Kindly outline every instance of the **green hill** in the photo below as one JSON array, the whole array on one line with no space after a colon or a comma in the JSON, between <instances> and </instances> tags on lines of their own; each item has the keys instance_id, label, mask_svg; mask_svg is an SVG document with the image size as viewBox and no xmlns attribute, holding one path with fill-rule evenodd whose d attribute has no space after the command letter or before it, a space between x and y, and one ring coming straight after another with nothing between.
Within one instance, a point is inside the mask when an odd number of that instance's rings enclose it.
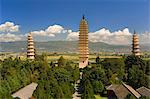
<instances>
[{"instance_id":1,"label":"green hill","mask_svg":"<svg viewBox=\"0 0 150 99\"><path fill-rule=\"evenodd\" d=\"M50 41L46 42L35 42L35 46L37 51L41 51L56 52L77 52L78 50L78 42L76 41ZM101 42L89 42L89 48L90 52L107 51L112 52L116 51L114 52L127 52L131 51L131 47L128 45L112 45ZM1 42L0 45L0 52L26 52L26 50L27 42L25 41L18 41L14 42ZM150 51L150 46L147 45L147 46L142 45L141 48L144 51Z\"/></svg>"}]
</instances>

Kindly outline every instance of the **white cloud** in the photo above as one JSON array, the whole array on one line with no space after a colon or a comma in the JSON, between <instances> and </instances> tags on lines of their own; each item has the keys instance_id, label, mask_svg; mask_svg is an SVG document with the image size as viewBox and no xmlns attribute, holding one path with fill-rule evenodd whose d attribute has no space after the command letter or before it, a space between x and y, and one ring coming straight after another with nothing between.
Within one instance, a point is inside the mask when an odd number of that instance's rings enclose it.
<instances>
[{"instance_id":1,"label":"white cloud","mask_svg":"<svg viewBox=\"0 0 150 99\"><path fill-rule=\"evenodd\" d=\"M58 25L52 25L54 26L50 26L44 31L50 34L51 33L52 34L61 33L64 29L62 26Z\"/></svg>"},{"instance_id":2,"label":"white cloud","mask_svg":"<svg viewBox=\"0 0 150 99\"><path fill-rule=\"evenodd\" d=\"M120 45L125 44L130 44L132 35L129 31L128 28L123 29L122 31L120 30L114 32L110 32L110 31L104 28L102 29L101 29L95 32L91 33L89 33L89 40L92 42L103 42L111 44L122 44Z\"/></svg>"},{"instance_id":3,"label":"white cloud","mask_svg":"<svg viewBox=\"0 0 150 99\"><path fill-rule=\"evenodd\" d=\"M146 33L141 33L143 34L139 35L139 41L142 45L142 43L145 44L150 44L150 32L144 32Z\"/></svg>"},{"instance_id":4,"label":"white cloud","mask_svg":"<svg viewBox=\"0 0 150 99\"><path fill-rule=\"evenodd\" d=\"M30 32L34 35L32 36L42 36L55 37L56 34L65 33L67 33L71 31L72 30L67 30L62 27L63 26L57 25L51 25L53 26L49 26L47 29L43 30L36 31Z\"/></svg>"},{"instance_id":5,"label":"white cloud","mask_svg":"<svg viewBox=\"0 0 150 99\"><path fill-rule=\"evenodd\" d=\"M22 41L26 39L25 35L19 35L8 33L4 33L0 34L0 42L7 42L18 41Z\"/></svg>"},{"instance_id":6,"label":"white cloud","mask_svg":"<svg viewBox=\"0 0 150 99\"><path fill-rule=\"evenodd\" d=\"M31 32L33 36L36 36L34 37L39 36L44 36L55 37L55 35L51 33L48 33L42 30L38 31L35 31Z\"/></svg>"},{"instance_id":7,"label":"white cloud","mask_svg":"<svg viewBox=\"0 0 150 99\"><path fill-rule=\"evenodd\" d=\"M70 32L67 37L66 39L70 41L74 41L78 40L79 34L79 32Z\"/></svg>"},{"instance_id":8,"label":"white cloud","mask_svg":"<svg viewBox=\"0 0 150 99\"><path fill-rule=\"evenodd\" d=\"M131 44L132 42L132 33L130 33L128 28L125 28L125 29L112 32L111 32L107 29L103 28L99 30L94 32L89 33L89 41L94 42L104 42L110 44L122 45ZM147 32L145 33L139 34L139 38L140 44L143 44L150 43L150 31L149 33ZM69 40L73 41L74 40L78 40L79 36L79 32L72 32L70 33L69 33L66 39Z\"/></svg>"},{"instance_id":9,"label":"white cloud","mask_svg":"<svg viewBox=\"0 0 150 99\"><path fill-rule=\"evenodd\" d=\"M110 44L114 44L119 45L117 44L122 45L131 44L132 42L132 34L130 33L128 28L125 28L125 29L112 32L111 32L107 29L103 28L99 30L94 32L89 33L89 41L94 42L104 42ZM78 40L78 38L79 32L71 32L73 33L69 33L67 37L67 40ZM140 40L141 38L142 43L150 41L149 40L150 33L144 33L140 35L139 36Z\"/></svg>"},{"instance_id":10,"label":"white cloud","mask_svg":"<svg viewBox=\"0 0 150 99\"><path fill-rule=\"evenodd\" d=\"M11 32L18 32L19 30L19 25L16 25L12 22L5 22L5 23L0 25L0 32L8 32L6 33Z\"/></svg>"},{"instance_id":11,"label":"white cloud","mask_svg":"<svg viewBox=\"0 0 150 99\"><path fill-rule=\"evenodd\" d=\"M17 41L26 40L24 39L25 37L24 36L26 35L17 34L13 34L19 31L19 25L16 25L12 22L5 22L4 24L0 24L0 42L6 42Z\"/></svg>"},{"instance_id":12,"label":"white cloud","mask_svg":"<svg viewBox=\"0 0 150 99\"><path fill-rule=\"evenodd\" d=\"M128 28L125 28L125 29L112 32L110 30L103 28L91 33L90 31L89 36L89 41L94 42L104 42L110 44L117 44L115 45L122 44L131 44L132 42L132 33L130 33ZM64 36L65 37L61 39L64 40L66 40L64 39L71 41L78 40L79 36L79 31L76 32L71 30L65 29L63 26L59 25L52 25L47 28L43 30L33 31L31 32L33 36L34 40L39 41L46 41L50 40L49 38L55 39L56 40L58 39L58 36ZM4 42L17 41L26 40L26 38L27 34L23 35L19 34L13 34L13 32L18 32L19 30L19 25L16 25L12 22L5 22L5 23L0 25L0 42ZM150 43L150 32L144 32L146 33L139 34L140 45L141 44L146 43ZM63 34L64 33L66 34ZM60 39L61 37L59 38Z\"/></svg>"}]
</instances>

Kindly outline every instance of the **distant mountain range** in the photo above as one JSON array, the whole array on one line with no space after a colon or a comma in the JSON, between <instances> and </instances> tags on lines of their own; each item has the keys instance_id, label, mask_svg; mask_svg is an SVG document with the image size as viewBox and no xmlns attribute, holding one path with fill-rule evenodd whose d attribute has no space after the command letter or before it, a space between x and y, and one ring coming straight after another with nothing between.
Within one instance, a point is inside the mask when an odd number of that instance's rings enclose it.
<instances>
[{"instance_id":1,"label":"distant mountain range","mask_svg":"<svg viewBox=\"0 0 150 99\"><path fill-rule=\"evenodd\" d=\"M40 51L55 52L77 52L78 50L78 42L76 41L50 41L46 42L35 42L35 45L36 51ZM100 42L89 42L89 48L90 52L98 52L102 51L109 52L130 52L131 50L131 45L111 45L106 43ZM27 42L25 41L17 41L15 42L1 42L0 45L0 52L26 52ZM150 51L150 45L148 44L142 44L144 45L140 45L140 49L143 51Z\"/></svg>"}]
</instances>

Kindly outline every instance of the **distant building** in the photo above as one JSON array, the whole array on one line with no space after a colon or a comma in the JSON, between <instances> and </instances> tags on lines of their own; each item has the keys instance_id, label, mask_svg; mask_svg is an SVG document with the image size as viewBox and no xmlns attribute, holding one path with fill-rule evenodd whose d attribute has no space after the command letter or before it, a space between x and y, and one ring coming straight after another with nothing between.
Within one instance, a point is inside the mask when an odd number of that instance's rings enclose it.
<instances>
[{"instance_id":1,"label":"distant building","mask_svg":"<svg viewBox=\"0 0 150 99\"><path fill-rule=\"evenodd\" d=\"M139 93L130 86L125 84L126 83L121 83L123 84L113 84L109 86L106 88L108 95L108 99L124 99L128 96L126 95L131 95L135 97L136 98L140 98L141 96Z\"/></svg>"},{"instance_id":2,"label":"distant building","mask_svg":"<svg viewBox=\"0 0 150 99\"><path fill-rule=\"evenodd\" d=\"M87 20L86 22L84 15L80 23L79 32L79 68L83 68L87 66L88 64L89 51L88 46L88 25Z\"/></svg>"},{"instance_id":3,"label":"distant building","mask_svg":"<svg viewBox=\"0 0 150 99\"><path fill-rule=\"evenodd\" d=\"M35 52L34 43L31 33L29 33L27 39L27 44L28 42L27 49L27 58L30 59L34 60L35 58Z\"/></svg>"},{"instance_id":4,"label":"distant building","mask_svg":"<svg viewBox=\"0 0 150 99\"><path fill-rule=\"evenodd\" d=\"M138 36L134 30L134 32L132 42L132 51L133 55L140 57L141 53L140 55L139 41L139 40Z\"/></svg>"},{"instance_id":5,"label":"distant building","mask_svg":"<svg viewBox=\"0 0 150 99\"><path fill-rule=\"evenodd\" d=\"M36 83L32 83L28 85L16 92L17 93L12 94L13 99L14 98L27 99L33 99L32 93L33 95L34 90L36 90L36 87L39 85Z\"/></svg>"}]
</instances>

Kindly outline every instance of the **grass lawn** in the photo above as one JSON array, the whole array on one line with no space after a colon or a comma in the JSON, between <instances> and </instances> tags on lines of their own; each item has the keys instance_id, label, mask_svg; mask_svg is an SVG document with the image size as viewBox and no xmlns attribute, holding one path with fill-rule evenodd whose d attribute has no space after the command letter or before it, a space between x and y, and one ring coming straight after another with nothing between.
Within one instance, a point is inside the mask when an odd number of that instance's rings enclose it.
<instances>
[{"instance_id":1,"label":"grass lawn","mask_svg":"<svg viewBox=\"0 0 150 99\"><path fill-rule=\"evenodd\" d=\"M73 55L66 54L64 55L56 55L48 56L48 61L58 60L60 57L61 56L62 56L66 59L69 60L78 61L79 60L79 56L77 54ZM121 58L121 56L98 56L101 58ZM89 55L89 60L95 60L97 56L95 55Z\"/></svg>"},{"instance_id":2,"label":"grass lawn","mask_svg":"<svg viewBox=\"0 0 150 99\"><path fill-rule=\"evenodd\" d=\"M94 95L96 99L109 99L106 97L102 97L99 95Z\"/></svg>"},{"instance_id":3,"label":"grass lawn","mask_svg":"<svg viewBox=\"0 0 150 99\"><path fill-rule=\"evenodd\" d=\"M62 54L52 55L54 54L48 55L48 61L56 61L57 60L62 56L67 60L75 61L79 61L79 55L77 54L67 53L69 54ZM98 56L103 59L106 58L121 58L121 56L113 56L109 55L109 56L102 55ZM18 53L11 53L14 55L0 56L1 61L2 60L11 56L13 57L11 58L15 58L17 54ZM89 56L89 60L94 61L95 61L95 60L97 56L94 54L90 54ZM23 60L27 59L26 58L26 54L22 55L19 57Z\"/></svg>"},{"instance_id":4,"label":"grass lawn","mask_svg":"<svg viewBox=\"0 0 150 99\"><path fill-rule=\"evenodd\" d=\"M150 58L141 58L144 60L150 60Z\"/></svg>"}]
</instances>

